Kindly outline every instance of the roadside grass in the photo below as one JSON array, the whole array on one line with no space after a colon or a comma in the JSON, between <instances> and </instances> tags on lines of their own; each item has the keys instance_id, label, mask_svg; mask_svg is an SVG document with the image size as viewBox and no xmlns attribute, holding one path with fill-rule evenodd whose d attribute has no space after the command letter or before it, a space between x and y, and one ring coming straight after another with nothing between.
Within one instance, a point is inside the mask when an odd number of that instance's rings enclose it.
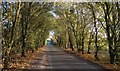
<instances>
[{"instance_id":1,"label":"roadside grass","mask_svg":"<svg viewBox=\"0 0 120 71\"><path fill-rule=\"evenodd\" d=\"M70 50L72 49L68 49L62 48L65 50L77 55L85 59L98 64L102 66L107 69L115 70L119 70L120 71L120 62L118 62L114 61L117 63L113 64L110 64L109 60L110 61L108 53L103 51L99 51L98 56L99 59L97 61L94 56L94 52L91 52L91 54L89 54L85 51L83 55L81 52L77 52L76 50L74 51ZM119 59L119 61L120 61L120 60Z\"/></svg>"},{"instance_id":2,"label":"roadside grass","mask_svg":"<svg viewBox=\"0 0 120 71\"><path fill-rule=\"evenodd\" d=\"M12 69L23 69L28 66L31 66L30 62L34 60L36 56L37 55L41 53L44 53L45 48L43 47L39 47L38 49L33 52L32 51L28 51L26 54L26 57L21 57L21 55L20 54L16 54L12 55L10 64L9 68ZM3 68L3 64L1 62L0 66L1 70Z\"/></svg>"}]
</instances>

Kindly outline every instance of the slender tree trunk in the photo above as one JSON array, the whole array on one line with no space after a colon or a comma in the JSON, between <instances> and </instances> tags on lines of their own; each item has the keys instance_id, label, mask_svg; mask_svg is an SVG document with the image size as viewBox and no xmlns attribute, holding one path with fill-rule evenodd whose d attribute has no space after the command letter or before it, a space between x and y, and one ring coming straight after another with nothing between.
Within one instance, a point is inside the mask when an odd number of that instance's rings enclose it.
<instances>
[{"instance_id":1,"label":"slender tree trunk","mask_svg":"<svg viewBox=\"0 0 120 71\"><path fill-rule=\"evenodd\" d=\"M91 39L91 33L89 38L88 45L88 49L87 53L90 54L90 48L92 40Z\"/></svg>"},{"instance_id":2,"label":"slender tree trunk","mask_svg":"<svg viewBox=\"0 0 120 71\"><path fill-rule=\"evenodd\" d=\"M67 49L68 45L68 32L66 32L66 44L65 49Z\"/></svg>"},{"instance_id":3,"label":"slender tree trunk","mask_svg":"<svg viewBox=\"0 0 120 71\"><path fill-rule=\"evenodd\" d=\"M23 25L27 24L25 22L25 17L26 16L22 15L21 22L22 32L21 36L22 40L22 44L21 49L22 49L21 53L21 57L25 57L25 26Z\"/></svg>"},{"instance_id":4,"label":"slender tree trunk","mask_svg":"<svg viewBox=\"0 0 120 71\"><path fill-rule=\"evenodd\" d=\"M81 42L82 44L81 39L81 35L80 37L80 41L79 39L78 44L79 46L77 51L80 52L81 50Z\"/></svg>"},{"instance_id":5,"label":"slender tree trunk","mask_svg":"<svg viewBox=\"0 0 120 71\"><path fill-rule=\"evenodd\" d=\"M22 17L21 21L22 27L22 51L21 56L24 57L25 56L25 52L26 40L27 32L28 26L28 22L26 21L28 18L30 14L29 10L30 12L30 8L29 3L25 3L24 6L25 7L24 9L23 7L22 13ZM26 12L24 14L25 9L26 9Z\"/></svg>"},{"instance_id":6,"label":"slender tree trunk","mask_svg":"<svg viewBox=\"0 0 120 71\"><path fill-rule=\"evenodd\" d=\"M82 49L82 54L84 54L84 36L82 39L82 48L81 51Z\"/></svg>"},{"instance_id":7,"label":"slender tree trunk","mask_svg":"<svg viewBox=\"0 0 120 71\"><path fill-rule=\"evenodd\" d=\"M78 37L77 32L73 31L75 32L74 35L76 42L76 47L78 51L79 49L79 45L77 37Z\"/></svg>"},{"instance_id":8,"label":"slender tree trunk","mask_svg":"<svg viewBox=\"0 0 120 71\"><path fill-rule=\"evenodd\" d=\"M97 36L98 32L97 29L96 18L94 10L93 5L91 5L92 11L92 13L94 21L95 33L95 43L94 41L96 49L95 50L95 57L98 61L98 49L99 51L98 47L98 43Z\"/></svg>"},{"instance_id":9,"label":"slender tree trunk","mask_svg":"<svg viewBox=\"0 0 120 71\"><path fill-rule=\"evenodd\" d=\"M88 49L87 53L90 54L90 50L92 41L92 36L93 36L92 32L93 34L93 28L90 33L88 44Z\"/></svg>"},{"instance_id":10,"label":"slender tree trunk","mask_svg":"<svg viewBox=\"0 0 120 71\"><path fill-rule=\"evenodd\" d=\"M75 28L71 22L70 21L71 28L72 26L72 30L75 40L77 50L78 48L78 44L77 33L75 29Z\"/></svg>"},{"instance_id":11,"label":"slender tree trunk","mask_svg":"<svg viewBox=\"0 0 120 71\"><path fill-rule=\"evenodd\" d=\"M68 33L69 39L70 47L72 50L73 52L74 50L71 38L70 33L69 31Z\"/></svg>"},{"instance_id":12,"label":"slender tree trunk","mask_svg":"<svg viewBox=\"0 0 120 71\"><path fill-rule=\"evenodd\" d=\"M114 64L114 53L113 49L111 45L112 45L112 43L110 35L110 29L109 25L110 27L109 22L109 17L108 19L109 15L109 8L107 3L105 2L106 9L105 14L106 27L107 41L108 39L109 50L110 62L112 64Z\"/></svg>"},{"instance_id":13,"label":"slender tree trunk","mask_svg":"<svg viewBox=\"0 0 120 71\"><path fill-rule=\"evenodd\" d=\"M5 52L4 59L4 65L3 65L5 69L8 69L9 68L9 64L10 60L9 53L7 52L8 50L8 48ZM8 45L8 47L9 47L9 46Z\"/></svg>"},{"instance_id":14,"label":"slender tree trunk","mask_svg":"<svg viewBox=\"0 0 120 71\"><path fill-rule=\"evenodd\" d=\"M74 29L73 31L75 39L77 51L78 50L78 46L79 48L78 43L77 35Z\"/></svg>"},{"instance_id":15,"label":"slender tree trunk","mask_svg":"<svg viewBox=\"0 0 120 71\"><path fill-rule=\"evenodd\" d=\"M120 5L117 1L116 4L118 15L118 23L117 21L118 25L118 29L120 30L120 24L119 25L120 21L120 6L119 8ZM119 42L120 44L120 31L118 33L118 46L115 48L119 48L117 47L120 46ZM116 56L117 60L115 61L119 61L119 55L118 54L119 50L117 49L117 55Z\"/></svg>"},{"instance_id":16,"label":"slender tree trunk","mask_svg":"<svg viewBox=\"0 0 120 71\"><path fill-rule=\"evenodd\" d=\"M73 52L74 50L73 45L70 38L69 39L70 47L72 50Z\"/></svg>"},{"instance_id":17,"label":"slender tree trunk","mask_svg":"<svg viewBox=\"0 0 120 71\"><path fill-rule=\"evenodd\" d=\"M95 58L98 59L98 48L99 48L97 44L97 28L94 29L96 29L95 32L96 30L95 42L96 51L95 52Z\"/></svg>"},{"instance_id":18,"label":"slender tree trunk","mask_svg":"<svg viewBox=\"0 0 120 71\"><path fill-rule=\"evenodd\" d=\"M22 49L21 56L24 57L25 57L25 49L24 51L25 47L25 39L24 41L25 37L24 28L24 23L22 23Z\"/></svg>"},{"instance_id":19,"label":"slender tree trunk","mask_svg":"<svg viewBox=\"0 0 120 71\"><path fill-rule=\"evenodd\" d=\"M82 35L82 41L81 46L82 44L82 48L81 51L82 49L82 54L84 54L84 38L85 38L84 34L84 30L83 28Z\"/></svg>"}]
</instances>

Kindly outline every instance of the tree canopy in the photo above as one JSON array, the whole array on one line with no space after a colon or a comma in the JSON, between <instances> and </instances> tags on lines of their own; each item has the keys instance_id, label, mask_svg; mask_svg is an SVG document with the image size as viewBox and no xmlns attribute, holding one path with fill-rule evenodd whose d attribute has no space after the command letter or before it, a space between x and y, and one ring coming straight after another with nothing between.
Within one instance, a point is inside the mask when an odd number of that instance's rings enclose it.
<instances>
[{"instance_id":1,"label":"tree canopy","mask_svg":"<svg viewBox=\"0 0 120 71\"><path fill-rule=\"evenodd\" d=\"M4 64L4 68L9 68L11 60L13 55L19 54L22 56L20 57L25 57L27 52L30 51L34 52L36 49L44 45L45 45L45 41L49 36L49 31L52 30L56 33L54 35L58 45L65 48L66 49L70 49L70 50L79 52L83 54L86 52L89 54L94 54L96 60L100 60L98 55L100 51L102 53L101 54L109 57L111 65L112 64L116 63L115 62L120 60L120 9L120 3L118 2L98 2L94 3L90 2L82 3L57 2L14 2L16 3L3 2L2 5L3 9L2 20L3 20L2 27L2 59Z\"/></svg>"}]
</instances>

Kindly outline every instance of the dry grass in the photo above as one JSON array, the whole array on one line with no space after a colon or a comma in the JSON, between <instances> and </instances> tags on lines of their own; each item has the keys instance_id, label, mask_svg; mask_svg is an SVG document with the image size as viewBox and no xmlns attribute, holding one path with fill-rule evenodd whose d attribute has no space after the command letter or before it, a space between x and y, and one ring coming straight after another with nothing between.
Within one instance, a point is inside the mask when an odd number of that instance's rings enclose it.
<instances>
[{"instance_id":1,"label":"dry grass","mask_svg":"<svg viewBox=\"0 0 120 71\"><path fill-rule=\"evenodd\" d=\"M10 66L9 67L13 69L14 68L20 69L24 69L25 67L30 66L30 62L34 60L36 56L37 55L41 53L44 53L45 48L43 47L41 47L39 48L33 52L31 51L29 51L25 54L28 56L24 57L20 57L22 56L19 54L14 55L14 56L11 62L10 61ZM3 65L1 63L0 66L1 67L3 68Z\"/></svg>"},{"instance_id":2,"label":"dry grass","mask_svg":"<svg viewBox=\"0 0 120 71\"><path fill-rule=\"evenodd\" d=\"M100 53L98 54L99 60L96 60L93 53L89 54L86 52L83 54L79 52L73 51L72 51L69 49L65 49L65 50L75 54L81 57L86 59L87 60L91 61L100 65L106 68L107 69L114 69L112 70L116 69L120 71L120 64L110 64L109 61L109 57L102 57Z\"/></svg>"}]
</instances>

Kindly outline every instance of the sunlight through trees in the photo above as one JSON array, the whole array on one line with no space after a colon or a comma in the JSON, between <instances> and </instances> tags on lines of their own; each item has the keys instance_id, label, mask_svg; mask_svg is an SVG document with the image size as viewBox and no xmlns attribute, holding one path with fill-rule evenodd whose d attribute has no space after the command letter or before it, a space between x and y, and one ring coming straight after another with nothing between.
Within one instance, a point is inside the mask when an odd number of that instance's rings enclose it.
<instances>
[{"instance_id":1,"label":"sunlight through trees","mask_svg":"<svg viewBox=\"0 0 120 71\"><path fill-rule=\"evenodd\" d=\"M66 49L84 54L90 54L94 55L95 59L95 60L99 61L101 57L102 58L108 58L109 62L109 63L113 64L118 63L119 65L120 59L120 3L118 2L95 2L97 3L92 2L88 2L84 3L76 2L68 3L70 2L14 2L16 3L3 2L1 7L0 5L0 11L2 6L3 7L2 20L3 20L2 25L2 59L4 68L10 68L12 62L16 59L16 63L17 61L16 56L19 55L22 57L26 57L28 52L30 51L34 52L36 50L40 47L46 44L46 39L51 38L52 40L56 45L56 46L60 46Z\"/></svg>"}]
</instances>

